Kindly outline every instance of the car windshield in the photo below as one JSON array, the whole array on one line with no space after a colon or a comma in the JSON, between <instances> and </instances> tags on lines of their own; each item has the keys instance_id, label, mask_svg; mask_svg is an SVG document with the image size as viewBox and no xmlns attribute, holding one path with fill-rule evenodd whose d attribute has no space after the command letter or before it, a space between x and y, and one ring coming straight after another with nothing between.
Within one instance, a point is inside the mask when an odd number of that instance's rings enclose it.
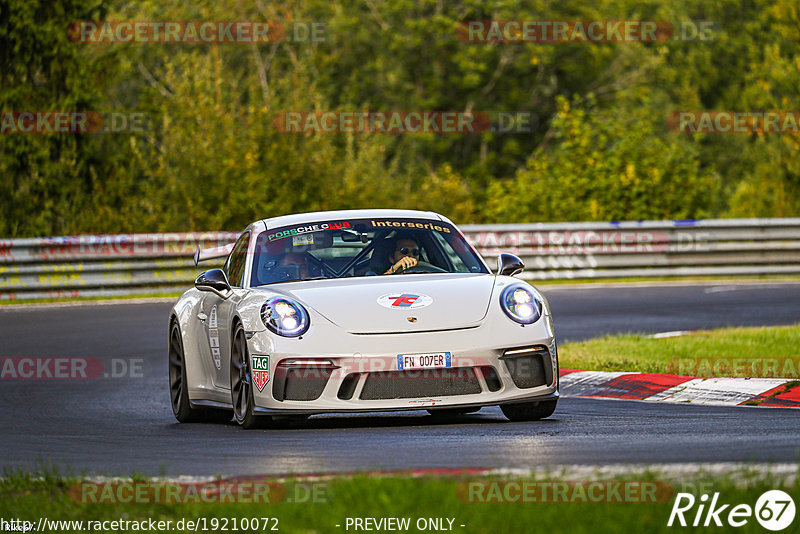
<instances>
[{"instance_id":1,"label":"car windshield","mask_svg":"<svg viewBox=\"0 0 800 534\"><path fill-rule=\"evenodd\" d=\"M288 281L388 275L394 269L395 274L436 273L485 273L489 272L474 250L452 225L440 221L400 218L378 218L374 219L334 220L270 229L260 234L256 242L252 272L251 287ZM398 268L397 264L403 257L412 259L403 260Z\"/></svg>"}]
</instances>

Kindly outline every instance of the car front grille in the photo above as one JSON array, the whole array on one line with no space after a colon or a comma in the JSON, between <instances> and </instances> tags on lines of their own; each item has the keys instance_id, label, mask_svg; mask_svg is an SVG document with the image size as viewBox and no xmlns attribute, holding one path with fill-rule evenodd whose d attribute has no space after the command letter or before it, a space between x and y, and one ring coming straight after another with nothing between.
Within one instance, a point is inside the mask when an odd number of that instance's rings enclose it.
<instances>
[{"instance_id":1,"label":"car front grille","mask_svg":"<svg viewBox=\"0 0 800 534\"><path fill-rule=\"evenodd\" d=\"M553 383L553 372L550 355L547 348L541 345L526 348L506 350L501 359L505 364L514 383L519 388L530 388Z\"/></svg>"},{"instance_id":2,"label":"car front grille","mask_svg":"<svg viewBox=\"0 0 800 534\"><path fill-rule=\"evenodd\" d=\"M289 368L278 364L276 368L273 384L273 397L280 401L288 400L295 401L310 401L318 399L321 395L334 369L325 367L307 368Z\"/></svg>"},{"instance_id":3,"label":"car front grille","mask_svg":"<svg viewBox=\"0 0 800 534\"><path fill-rule=\"evenodd\" d=\"M481 393L481 388L474 369L469 367L462 368L414 370L375 372L369 373L366 379L359 398L363 400L373 400L465 395Z\"/></svg>"}]
</instances>

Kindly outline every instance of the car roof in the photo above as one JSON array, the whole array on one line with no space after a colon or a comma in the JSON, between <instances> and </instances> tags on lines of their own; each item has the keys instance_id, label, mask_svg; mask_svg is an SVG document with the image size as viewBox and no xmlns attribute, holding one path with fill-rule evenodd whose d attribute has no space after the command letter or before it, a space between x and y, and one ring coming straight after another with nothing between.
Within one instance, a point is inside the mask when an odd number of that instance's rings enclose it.
<instances>
[{"instance_id":1,"label":"car roof","mask_svg":"<svg viewBox=\"0 0 800 534\"><path fill-rule=\"evenodd\" d=\"M449 222L446 218L434 212L428 211L389 209L363 209L361 210L351 210L323 211L288 215L264 219L262 221L268 229L299 224L305 224L315 222L323 222L326 220L357 219L373 217L390 218L413 218Z\"/></svg>"}]
</instances>

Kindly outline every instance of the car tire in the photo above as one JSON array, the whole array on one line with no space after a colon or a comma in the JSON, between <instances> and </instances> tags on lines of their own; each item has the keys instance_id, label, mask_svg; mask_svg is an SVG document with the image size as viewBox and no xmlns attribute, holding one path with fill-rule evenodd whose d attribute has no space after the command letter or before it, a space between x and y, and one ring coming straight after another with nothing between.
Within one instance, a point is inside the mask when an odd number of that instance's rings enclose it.
<instances>
[{"instance_id":1,"label":"car tire","mask_svg":"<svg viewBox=\"0 0 800 534\"><path fill-rule=\"evenodd\" d=\"M265 428L271 421L271 416L256 416L254 410L253 385L249 354L244 328L241 324L237 324L232 339L230 365L231 400L236 421L244 429Z\"/></svg>"},{"instance_id":2,"label":"car tire","mask_svg":"<svg viewBox=\"0 0 800 534\"><path fill-rule=\"evenodd\" d=\"M217 423L231 421L231 411L220 409L193 408L189 400L185 353L183 349L180 327L177 322L173 322L170 331L168 354L170 397L174 416L180 423L199 422L206 422Z\"/></svg>"},{"instance_id":3,"label":"car tire","mask_svg":"<svg viewBox=\"0 0 800 534\"><path fill-rule=\"evenodd\" d=\"M427 410L431 416L440 417L456 416L474 413L480 410L483 407L470 407L466 408L452 408L430 409Z\"/></svg>"},{"instance_id":4,"label":"car tire","mask_svg":"<svg viewBox=\"0 0 800 534\"><path fill-rule=\"evenodd\" d=\"M511 421L533 421L547 418L553 414L557 405L557 400L552 400L500 405L501 409L504 415Z\"/></svg>"}]
</instances>

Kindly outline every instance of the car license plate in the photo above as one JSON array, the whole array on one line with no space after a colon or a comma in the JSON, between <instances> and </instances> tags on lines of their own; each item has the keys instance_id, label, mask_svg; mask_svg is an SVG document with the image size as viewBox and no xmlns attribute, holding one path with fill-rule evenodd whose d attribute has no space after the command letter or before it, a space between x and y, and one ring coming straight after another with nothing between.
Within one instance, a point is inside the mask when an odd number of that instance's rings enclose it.
<instances>
[{"instance_id":1,"label":"car license plate","mask_svg":"<svg viewBox=\"0 0 800 534\"><path fill-rule=\"evenodd\" d=\"M445 368L451 367L451 353L447 352L439 353L413 354L398 355L397 360L398 370L424 369Z\"/></svg>"}]
</instances>

